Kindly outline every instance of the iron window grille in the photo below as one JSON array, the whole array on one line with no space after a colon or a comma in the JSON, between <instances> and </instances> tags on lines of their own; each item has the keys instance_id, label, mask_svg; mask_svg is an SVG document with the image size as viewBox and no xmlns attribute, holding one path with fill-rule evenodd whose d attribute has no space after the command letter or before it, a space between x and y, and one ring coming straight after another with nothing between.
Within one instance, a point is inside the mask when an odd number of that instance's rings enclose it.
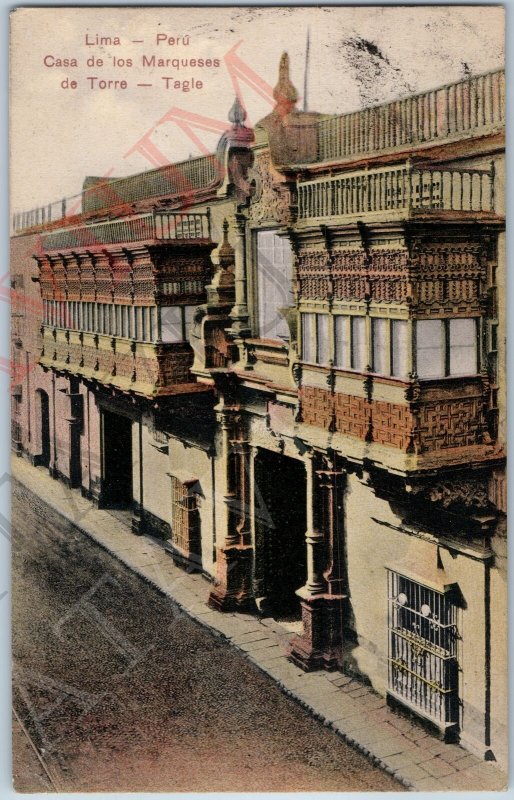
<instances>
[{"instance_id":1,"label":"iron window grille","mask_svg":"<svg viewBox=\"0 0 514 800\"><path fill-rule=\"evenodd\" d=\"M175 549L188 560L200 558L199 525L197 494L194 490L197 485L196 479L184 483L176 477L171 475L171 540Z\"/></svg>"},{"instance_id":2,"label":"iron window grille","mask_svg":"<svg viewBox=\"0 0 514 800\"><path fill-rule=\"evenodd\" d=\"M450 595L429 588L389 570L389 688L400 701L443 727L459 723L459 688L457 608Z\"/></svg>"}]
</instances>

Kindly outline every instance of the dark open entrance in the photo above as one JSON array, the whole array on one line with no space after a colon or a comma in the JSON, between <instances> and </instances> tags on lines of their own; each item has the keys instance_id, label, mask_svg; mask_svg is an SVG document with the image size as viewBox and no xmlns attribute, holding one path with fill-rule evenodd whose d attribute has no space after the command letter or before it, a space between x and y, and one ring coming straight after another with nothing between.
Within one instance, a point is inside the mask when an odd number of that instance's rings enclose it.
<instances>
[{"instance_id":1,"label":"dark open entrance","mask_svg":"<svg viewBox=\"0 0 514 800\"><path fill-rule=\"evenodd\" d=\"M49 405L49 401L48 394L43 390L37 390L37 394L39 401L41 441L41 452L37 458L37 463L42 466L49 467L50 461L50 428Z\"/></svg>"},{"instance_id":2,"label":"dark open entrance","mask_svg":"<svg viewBox=\"0 0 514 800\"><path fill-rule=\"evenodd\" d=\"M291 617L300 614L299 600L295 593L306 581L306 477L304 465L301 461L260 449L255 462L255 529L256 533L255 552L254 592L256 598L264 598L274 617Z\"/></svg>"},{"instance_id":3,"label":"dark open entrance","mask_svg":"<svg viewBox=\"0 0 514 800\"><path fill-rule=\"evenodd\" d=\"M103 431L103 471L102 504L107 507L116 508L126 508L132 506L132 420L124 416L107 411L103 411L102 417Z\"/></svg>"}]
</instances>

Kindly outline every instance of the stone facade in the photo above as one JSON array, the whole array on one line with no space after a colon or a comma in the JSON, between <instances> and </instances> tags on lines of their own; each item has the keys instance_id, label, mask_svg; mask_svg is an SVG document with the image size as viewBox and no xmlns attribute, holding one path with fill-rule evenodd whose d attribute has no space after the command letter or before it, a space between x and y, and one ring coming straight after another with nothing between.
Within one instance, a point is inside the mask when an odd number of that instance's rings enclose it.
<instances>
[{"instance_id":1,"label":"stone facade","mask_svg":"<svg viewBox=\"0 0 514 800\"><path fill-rule=\"evenodd\" d=\"M165 538L177 562L202 572L212 582L211 605L221 609L245 609L277 616L296 615L301 624L290 646L290 658L304 669L340 669L366 678L378 692L422 718L445 738L458 738L486 758L506 758L506 591L505 490L504 127L503 72L494 73L356 114L330 117L299 111L284 54L272 113L250 130L237 100L215 155L118 181L86 180L82 215L35 226L33 218L17 217L12 241L13 319L13 448L101 505L127 509L133 516L133 532Z\"/></svg>"}]
</instances>

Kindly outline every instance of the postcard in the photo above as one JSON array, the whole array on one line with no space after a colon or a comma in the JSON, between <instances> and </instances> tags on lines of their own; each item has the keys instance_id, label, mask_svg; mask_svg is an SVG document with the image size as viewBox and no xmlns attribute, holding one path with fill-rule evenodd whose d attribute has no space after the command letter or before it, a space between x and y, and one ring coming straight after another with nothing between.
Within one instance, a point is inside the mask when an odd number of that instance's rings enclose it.
<instances>
[{"instance_id":1,"label":"postcard","mask_svg":"<svg viewBox=\"0 0 514 800\"><path fill-rule=\"evenodd\" d=\"M2 285L11 305L12 597L13 775L18 792L133 792L500 791L507 786L506 320L504 8L497 6L388 6L18 8L11 13L11 263Z\"/></svg>"}]
</instances>

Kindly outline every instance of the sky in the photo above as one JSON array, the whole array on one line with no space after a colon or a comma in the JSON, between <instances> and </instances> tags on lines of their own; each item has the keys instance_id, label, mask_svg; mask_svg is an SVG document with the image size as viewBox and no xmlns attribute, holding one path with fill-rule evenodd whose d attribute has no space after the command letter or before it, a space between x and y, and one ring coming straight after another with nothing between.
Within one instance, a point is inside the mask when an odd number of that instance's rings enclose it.
<instances>
[{"instance_id":1,"label":"sky","mask_svg":"<svg viewBox=\"0 0 514 800\"><path fill-rule=\"evenodd\" d=\"M341 7L230 8L36 8L15 10L11 16L11 209L25 210L79 193L85 176L124 176L214 150L234 98L237 81L252 124L272 110L271 91L277 80L278 61L284 49L290 55L292 79L300 94L299 107L303 107L306 40L310 40L307 91L307 109L327 113L345 113L439 86L466 77L504 66L504 9L495 6ZM164 66L153 65L152 57L164 59ZM100 81L119 81L101 89Z\"/></svg>"}]
</instances>

